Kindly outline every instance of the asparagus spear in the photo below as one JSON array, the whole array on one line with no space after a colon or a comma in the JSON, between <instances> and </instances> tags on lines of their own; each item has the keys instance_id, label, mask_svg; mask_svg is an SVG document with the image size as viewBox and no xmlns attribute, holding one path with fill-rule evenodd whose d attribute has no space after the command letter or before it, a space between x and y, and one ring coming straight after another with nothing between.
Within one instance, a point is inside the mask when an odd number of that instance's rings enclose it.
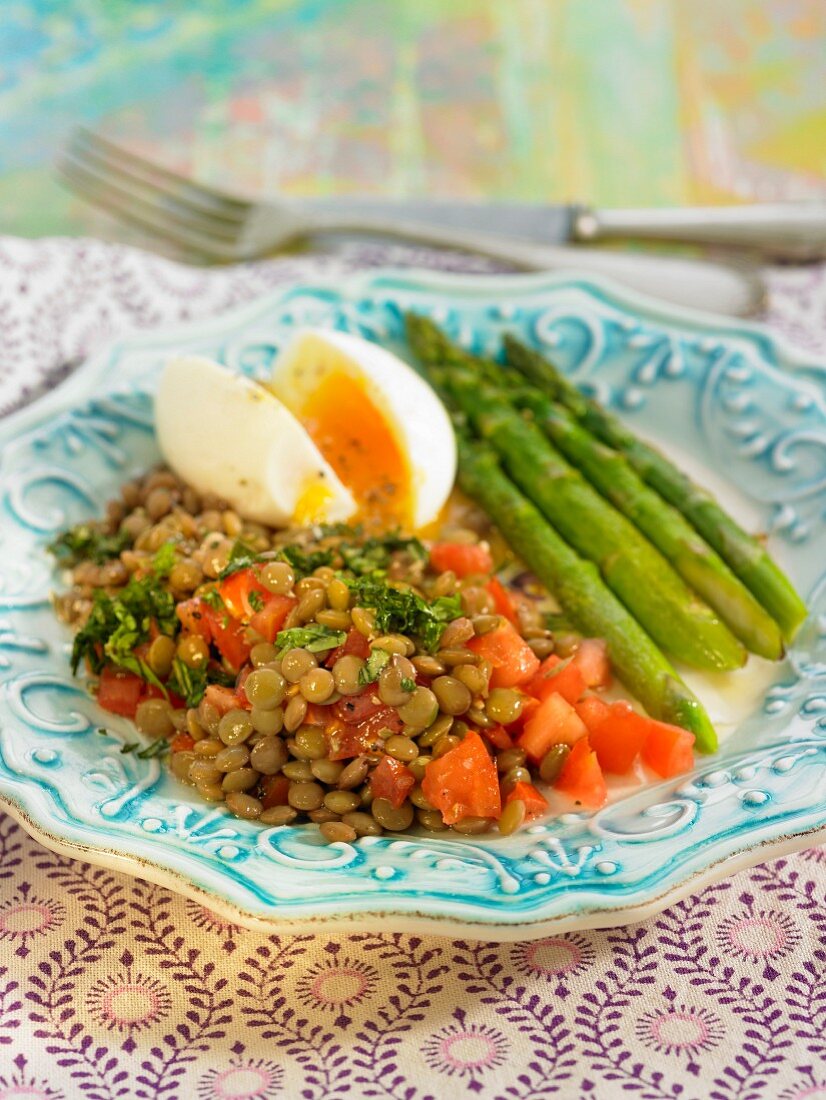
<instances>
[{"instance_id":1,"label":"asparagus spear","mask_svg":"<svg viewBox=\"0 0 826 1100\"><path fill-rule=\"evenodd\" d=\"M616 418L584 395L541 355L510 336L505 336L506 360L532 381L548 390L552 397L566 406L588 431L610 446L622 452L641 478L672 505L680 511L726 562L779 625L786 640L791 641L806 616L806 607L787 578L760 543L741 528L706 491L693 482L656 449L638 439Z\"/></svg>"},{"instance_id":2,"label":"asparagus spear","mask_svg":"<svg viewBox=\"0 0 826 1100\"><path fill-rule=\"evenodd\" d=\"M504 474L495 455L486 443L472 442L459 433L459 485L487 512L514 550L556 597L566 612L586 635L605 637L613 663L620 679L653 717L682 726L694 733L698 750L711 753L717 749L717 737L707 713L640 625L604 584L595 565L578 556Z\"/></svg>"},{"instance_id":3,"label":"asparagus spear","mask_svg":"<svg viewBox=\"0 0 826 1100\"><path fill-rule=\"evenodd\" d=\"M671 563L680 575L717 613L749 650L767 659L778 660L784 655L783 638L777 624L713 549L707 544L679 511L667 503L641 479L623 455L597 440L569 413L536 389L527 388L515 395L517 405L531 412L536 422L554 444L610 502L642 531Z\"/></svg>"},{"instance_id":4,"label":"asparagus spear","mask_svg":"<svg viewBox=\"0 0 826 1100\"><path fill-rule=\"evenodd\" d=\"M657 642L678 659L703 669L731 669L743 665L746 655L744 648L707 606L692 593L668 563L638 530L608 503L557 452L534 424L524 420L495 386L479 377L478 371L457 365L449 369L429 367L431 373L470 420L480 435L489 440L502 457L509 474L579 553L597 562L605 580Z\"/></svg>"}]
</instances>

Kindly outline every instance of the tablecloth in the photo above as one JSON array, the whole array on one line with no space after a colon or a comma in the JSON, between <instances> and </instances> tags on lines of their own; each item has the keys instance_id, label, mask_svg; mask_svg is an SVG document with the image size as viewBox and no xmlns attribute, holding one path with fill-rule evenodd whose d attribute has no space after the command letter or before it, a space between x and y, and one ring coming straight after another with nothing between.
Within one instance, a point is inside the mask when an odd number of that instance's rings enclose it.
<instances>
[{"instance_id":1,"label":"tablecloth","mask_svg":"<svg viewBox=\"0 0 826 1100\"><path fill-rule=\"evenodd\" d=\"M648 922L614 930L573 932L508 946L397 933L278 937L243 930L167 890L50 853L0 814L0 1100L267 1100L271 1098L425 1100L463 1093L493 1100L535 1100L552 1095L579 1100L633 1095L648 1100L793 1100L826 1096L826 850L813 849L746 871L690 897ZM285 280L391 262L467 267L465 258L355 245L332 257L274 261L219 271L190 270L131 249L89 241L56 240L35 242L0 238L0 409L7 411L55 384L75 360L115 332L215 313ZM826 349L826 271L815 268L771 272L770 323L813 351Z\"/></svg>"}]
</instances>

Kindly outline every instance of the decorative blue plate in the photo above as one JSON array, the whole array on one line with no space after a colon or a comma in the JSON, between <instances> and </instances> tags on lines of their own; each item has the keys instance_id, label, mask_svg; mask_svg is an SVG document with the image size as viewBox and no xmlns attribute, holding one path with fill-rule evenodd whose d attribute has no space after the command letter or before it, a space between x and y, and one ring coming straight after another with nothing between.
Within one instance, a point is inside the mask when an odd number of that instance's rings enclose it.
<instances>
[{"instance_id":1,"label":"decorative blue plate","mask_svg":"<svg viewBox=\"0 0 826 1100\"><path fill-rule=\"evenodd\" d=\"M276 931L393 928L495 939L538 937L552 929L617 924L647 916L710 878L819 839L826 822L826 372L759 328L667 308L601 283L557 276L464 277L388 272L278 291L214 322L130 338L91 360L61 388L0 426L0 801L35 837L57 850L168 885L239 922ZM493 350L506 328L547 350L567 373L592 387L636 428L725 476L732 501L750 523L770 533L770 543L813 611L772 685L714 758L703 758L694 774L627 795L596 814L568 814L506 839L382 838L323 845L314 827L262 828L198 801L157 763L119 752L134 735L129 723L104 713L68 671L69 633L55 621L48 598L60 582L45 546L59 529L100 510L124 480L159 459L152 429L152 391L165 356L183 350L207 354L248 375L266 375L279 346L295 326L306 324L343 328L402 350L402 310L428 311L468 347Z\"/></svg>"}]
</instances>

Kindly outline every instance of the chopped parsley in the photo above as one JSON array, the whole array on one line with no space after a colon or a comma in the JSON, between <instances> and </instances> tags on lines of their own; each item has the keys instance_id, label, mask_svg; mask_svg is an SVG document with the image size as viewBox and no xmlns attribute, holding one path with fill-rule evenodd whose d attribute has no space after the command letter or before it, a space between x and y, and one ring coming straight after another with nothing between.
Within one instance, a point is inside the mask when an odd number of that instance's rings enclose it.
<instances>
[{"instance_id":1,"label":"chopped parsley","mask_svg":"<svg viewBox=\"0 0 826 1100\"><path fill-rule=\"evenodd\" d=\"M346 639L346 633L342 631L337 631L320 624L311 623L302 627L296 627L280 631L276 637L275 644L280 653L290 648L302 648L314 653L322 652L334 649L343 644Z\"/></svg>"},{"instance_id":2,"label":"chopped parsley","mask_svg":"<svg viewBox=\"0 0 826 1100\"><path fill-rule=\"evenodd\" d=\"M278 549L278 556L292 567L297 574L306 575L312 574L315 570L323 566L330 566L335 558L335 551L321 549L309 552L297 545L287 545Z\"/></svg>"},{"instance_id":3,"label":"chopped parsley","mask_svg":"<svg viewBox=\"0 0 826 1100\"><path fill-rule=\"evenodd\" d=\"M175 613L175 600L153 574L139 580L134 578L115 596L110 596L101 590L94 592L93 604L89 617L74 639L71 662L74 673L83 659L87 660L92 671L98 674L107 660L134 673L163 690L163 686L144 660L134 653L135 648L149 639L151 624L155 623L160 632L172 636L176 634L180 625Z\"/></svg>"},{"instance_id":4,"label":"chopped parsley","mask_svg":"<svg viewBox=\"0 0 826 1100\"><path fill-rule=\"evenodd\" d=\"M437 648L446 624L463 614L459 596L439 597L430 603L410 589L394 588L383 580L373 576L364 576L348 582L358 605L374 609L377 630L382 633L399 633L416 636L427 651L434 652Z\"/></svg>"},{"instance_id":5,"label":"chopped parsley","mask_svg":"<svg viewBox=\"0 0 826 1100\"><path fill-rule=\"evenodd\" d=\"M388 568L392 554L397 551L406 551L413 560L425 561L428 555L424 546L418 539L402 537L395 532L385 536L368 538L358 542L348 543L344 542L339 547L339 551L347 568L357 575L383 574Z\"/></svg>"},{"instance_id":6,"label":"chopped parsley","mask_svg":"<svg viewBox=\"0 0 826 1100\"><path fill-rule=\"evenodd\" d=\"M261 611L265 606L263 598L260 592L256 590L254 590L249 593L248 598L249 603L255 612Z\"/></svg>"},{"instance_id":7,"label":"chopped parsley","mask_svg":"<svg viewBox=\"0 0 826 1100\"><path fill-rule=\"evenodd\" d=\"M226 608L220 593L216 587L211 587L199 593L199 598L210 607L219 612L226 612Z\"/></svg>"},{"instance_id":8,"label":"chopped parsley","mask_svg":"<svg viewBox=\"0 0 826 1100\"><path fill-rule=\"evenodd\" d=\"M142 747L140 742L130 742L123 744L120 750L121 754L133 754L140 759L151 759L166 755L169 750L169 741L164 737L158 737L147 745Z\"/></svg>"},{"instance_id":9,"label":"chopped parsley","mask_svg":"<svg viewBox=\"0 0 826 1100\"><path fill-rule=\"evenodd\" d=\"M129 535L123 531L113 535L106 535L90 523L81 523L64 532L48 546L49 551L55 556L62 565L71 566L82 560L89 560L99 565L116 558L130 543Z\"/></svg>"},{"instance_id":10,"label":"chopped parsley","mask_svg":"<svg viewBox=\"0 0 826 1100\"><path fill-rule=\"evenodd\" d=\"M260 563L260 556L250 547L241 540L236 540L230 552L227 564L219 574L219 579L224 579L234 573Z\"/></svg>"},{"instance_id":11,"label":"chopped parsley","mask_svg":"<svg viewBox=\"0 0 826 1100\"><path fill-rule=\"evenodd\" d=\"M364 666L360 669L358 677L358 683L366 686L376 681L380 673L390 662L391 658L391 654L387 651L380 648L373 648Z\"/></svg>"},{"instance_id":12,"label":"chopped parsley","mask_svg":"<svg viewBox=\"0 0 826 1100\"><path fill-rule=\"evenodd\" d=\"M177 558L175 545L174 541L167 541L158 549L153 558L152 565L152 569L156 576L162 578L167 578L175 564Z\"/></svg>"},{"instance_id":13,"label":"chopped parsley","mask_svg":"<svg viewBox=\"0 0 826 1100\"><path fill-rule=\"evenodd\" d=\"M208 682L207 668L191 668L175 656L172 663L172 671L167 683L168 689L181 697L185 700L187 707L197 707L203 698Z\"/></svg>"},{"instance_id":14,"label":"chopped parsley","mask_svg":"<svg viewBox=\"0 0 826 1100\"><path fill-rule=\"evenodd\" d=\"M409 677L403 677L401 681L401 687L403 691L409 692L413 692L416 687L416 681Z\"/></svg>"}]
</instances>

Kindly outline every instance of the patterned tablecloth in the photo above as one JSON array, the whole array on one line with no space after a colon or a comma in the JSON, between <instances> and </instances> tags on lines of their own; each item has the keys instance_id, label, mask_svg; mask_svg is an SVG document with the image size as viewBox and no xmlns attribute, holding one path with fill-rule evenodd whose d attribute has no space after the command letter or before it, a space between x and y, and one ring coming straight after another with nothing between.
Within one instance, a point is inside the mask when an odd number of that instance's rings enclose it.
<instances>
[{"instance_id":1,"label":"patterned tablecloth","mask_svg":"<svg viewBox=\"0 0 826 1100\"><path fill-rule=\"evenodd\" d=\"M802 852L713 885L646 923L609 931L574 933L509 946L383 933L332 938L267 936L240 929L166 890L51 854L0 814L0 1100L195 1100L267 1100L271 1098L425 1100L462 1092L498 1100L535 1100L552 1095L579 1100L632 1096L689 1100L788 1100L826 1096L826 859L821 849ZM25 242L6 238L0 241L0 409L8 411L66 372L62 366L117 331L217 312L284 280L318 272L320 260L279 261L220 272L191 271L128 249L86 241ZM826 348L826 270L788 270L772 273L769 321L814 351ZM359 248L322 263L345 270L381 262L422 262L421 253ZM440 257L441 266L461 265L456 258Z\"/></svg>"}]
</instances>

